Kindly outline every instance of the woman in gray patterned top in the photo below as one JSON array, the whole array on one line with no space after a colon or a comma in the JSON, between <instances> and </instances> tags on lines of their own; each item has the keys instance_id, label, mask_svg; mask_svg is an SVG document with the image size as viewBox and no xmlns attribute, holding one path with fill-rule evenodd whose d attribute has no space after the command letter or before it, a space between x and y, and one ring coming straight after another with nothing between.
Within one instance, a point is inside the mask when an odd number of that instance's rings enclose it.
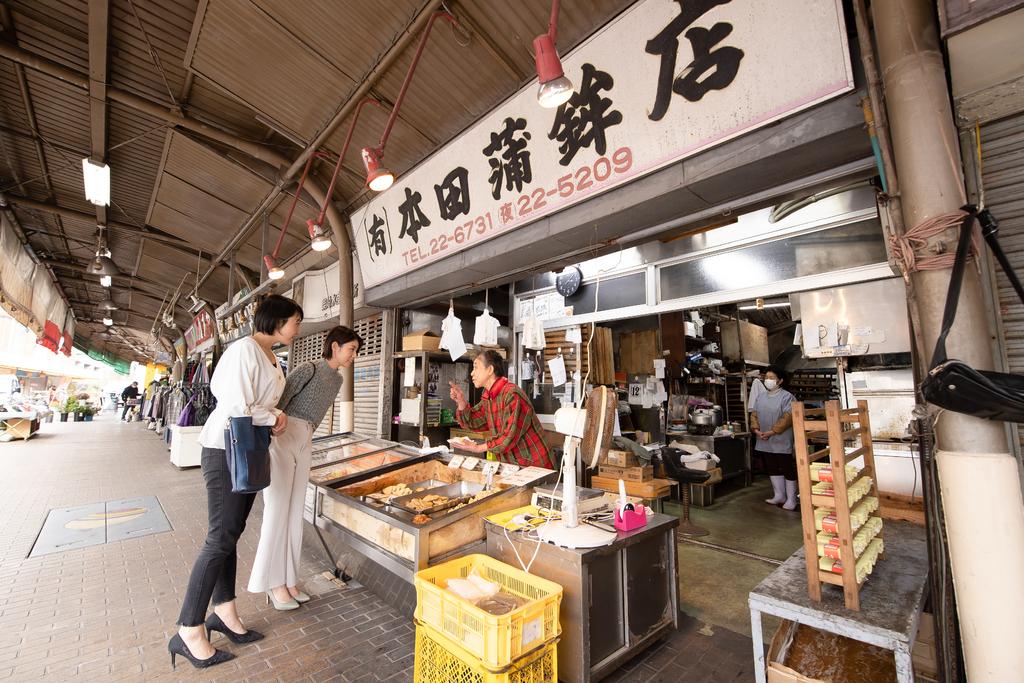
<instances>
[{"instance_id":1,"label":"woman in gray patterned top","mask_svg":"<svg viewBox=\"0 0 1024 683\"><path fill-rule=\"evenodd\" d=\"M286 432L271 441L271 484L263 490L264 511L259 543L248 588L253 593L264 592L277 610L295 609L311 598L297 587L298 566L301 554L304 505L312 452L312 434L334 402L342 384L339 368L351 366L363 340L347 327L336 326L326 336L322 359L298 365L288 375L283 393L277 407L289 416Z\"/></svg>"}]
</instances>

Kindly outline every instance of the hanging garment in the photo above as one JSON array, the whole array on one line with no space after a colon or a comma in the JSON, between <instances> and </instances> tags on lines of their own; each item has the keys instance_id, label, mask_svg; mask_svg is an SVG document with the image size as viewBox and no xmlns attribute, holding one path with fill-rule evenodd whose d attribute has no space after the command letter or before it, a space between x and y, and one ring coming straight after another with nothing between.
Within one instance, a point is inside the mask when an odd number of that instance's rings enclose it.
<instances>
[{"instance_id":1,"label":"hanging garment","mask_svg":"<svg viewBox=\"0 0 1024 683\"><path fill-rule=\"evenodd\" d=\"M453 361L463 356L467 350L462 331L461 322L455 315L453 307L450 307L448 316L442 322L442 334L440 342L440 348L449 352Z\"/></svg>"},{"instance_id":2,"label":"hanging garment","mask_svg":"<svg viewBox=\"0 0 1024 683\"><path fill-rule=\"evenodd\" d=\"M754 379L751 385L747 401L747 410L748 412L752 411L758 397L762 394L768 393L761 379Z\"/></svg>"},{"instance_id":3,"label":"hanging garment","mask_svg":"<svg viewBox=\"0 0 1024 683\"><path fill-rule=\"evenodd\" d=\"M523 334L523 347L535 350L543 350L546 345L543 324L535 314L524 321Z\"/></svg>"},{"instance_id":4,"label":"hanging garment","mask_svg":"<svg viewBox=\"0 0 1024 683\"><path fill-rule=\"evenodd\" d=\"M498 320L490 315L489 310L485 307L484 312L475 320L475 329L473 343L477 345L486 345L493 346L498 344L498 332L499 324Z\"/></svg>"}]
</instances>

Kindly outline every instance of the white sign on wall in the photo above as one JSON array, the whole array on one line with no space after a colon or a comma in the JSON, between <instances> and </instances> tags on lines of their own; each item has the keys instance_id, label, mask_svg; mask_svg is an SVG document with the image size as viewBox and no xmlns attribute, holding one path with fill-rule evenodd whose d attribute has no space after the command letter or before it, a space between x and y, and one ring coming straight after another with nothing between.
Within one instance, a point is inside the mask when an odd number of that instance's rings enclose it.
<instances>
[{"instance_id":1,"label":"white sign on wall","mask_svg":"<svg viewBox=\"0 0 1024 683\"><path fill-rule=\"evenodd\" d=\"M302 299L299 303L303 307L304 320L310 322L320 322L338 318L340 314L340 284L338 272L340 264L336 261L324 269L307 271L301 275L302 289ZM354 262L353 309L357 310L365 305L362 279L358 262Z\"/></svg>"},{"instance_id":2,"label":"white sign on wall","mask_svg":"<svg viewBox=\"0 0 1024 683\"><path fill-rule=\"evenodd\" d=\"M544 109L536 102L536 83L531 83L352 215L352 228L365 283L368 288L419 268L699 152L853 89L853 83L841 0L746 2L735 0L642 0L563 59L563 69L576 88L572 99L557 109Z\"/></svg>"}]
</instances>

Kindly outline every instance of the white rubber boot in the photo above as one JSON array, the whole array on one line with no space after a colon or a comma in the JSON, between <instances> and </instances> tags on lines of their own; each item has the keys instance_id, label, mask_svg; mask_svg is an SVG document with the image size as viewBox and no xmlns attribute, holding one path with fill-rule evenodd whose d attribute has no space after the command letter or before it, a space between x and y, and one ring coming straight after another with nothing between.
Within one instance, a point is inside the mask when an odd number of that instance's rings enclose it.
<instances>
[{"instance_id":1,"label":"white rubber boot","mask_svg":"<svg viewBox=\"0 0 1024 683\"><path fill-rule=\"evenodd\" d=\"M776 475L769 477L773 488L773 497L765 500L766 503L772 505L778 505L786 501L785 489L785 480L783 475Z\"/></svg>"},{"instance_id":2,"label":"white rubber boot","mask_svg":"<svg viewBox=\"0 0 1024 683\"><path fill-rule=\"evenodd\" d=\"M782 507L786 510L795 510L797 506L797 501L798 481L785 480L785 488L786 502Z\"/></svg>"}]
</instances>

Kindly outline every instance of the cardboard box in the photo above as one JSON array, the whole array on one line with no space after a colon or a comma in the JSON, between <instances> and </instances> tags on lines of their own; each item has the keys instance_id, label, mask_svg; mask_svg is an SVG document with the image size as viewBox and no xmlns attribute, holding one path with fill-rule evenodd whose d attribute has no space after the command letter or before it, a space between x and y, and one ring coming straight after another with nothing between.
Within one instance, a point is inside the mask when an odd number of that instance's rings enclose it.
<instances>
[{"instance_id":1,"label":"cardboard box","mask_svg":"<svg viewBox=\"0 0 1024 683\"><path fill-rule=\"evenodd\" d=\"M606 463L612 466L624 468L632 467L636 467L640 465L639 459L631 451L609 450L607 453Z\"/></svg>"},{"instance_id":2,"label":"cardboard box","mask_svg":"<svg viewBox=\"0 0 1024 683\"><path fill-rule=\"evenodd\" d=\"M601 464L599 467L599 476L605 477L609 477L626 481L644 482L653 479L653 466L621 467L611 465Z\"/></svg>"},{"instance_id":3,"label":"cardboard box","mask_svg":"<svg viewBox=\"0 0 1024 683\"><path fill-rule=\"evenodd\" d=\"M653 479L643 482L625 481L626 495L650 499L664 497L670 495L672 486L678 484L674 480L662 479ZM614 493L618 493L618 478L599 476L592 477L590 487Z\"/></svg>"},{"instance_id":4,"label":"cardboard box","mask_svg":"<svg viewBox=\"0 0 1024 683\"><path fill-rule=\"evenodd\" d=\"M923 612L920 619L918 633L911 653L915 674L920 679L936 680L938 675L937 658L935 642L935 626L933 614Z\"/></svg>"},{"instance_id":5,"label":"cardboard box","mask_svg":"<svg viewBox=\"0 0 1024 683\"><path fill-rule=\"evenodd\" d=\"M402 351L438 350L440 347L440 338L436 337L428 330L422 330L413 332L402 337Z\"/></svg>"},{"instance_id":6,"label":"cardboard box","mask_svg":"<svg viewBox=\"0 0 1024 683\"><path fill-rule=\"evenodd\" d=\"M790 660L791 649L801 649L797 630L800 625L793 621L783 620L772 639L766 660L766 674L767 683L829 683L822 680L805 675L786 665ZM828 635L831 640L831 650L848 661L857 661L859 666L864 666L864 675L856 680L895 680L895 664L892 652L888 650L845 637ZM806 626L805 631L803 639L806 643ZM818 651L823 646L819 642ZM848 680L848 676L841 679Z\"/></svg>"}]
</instances>

